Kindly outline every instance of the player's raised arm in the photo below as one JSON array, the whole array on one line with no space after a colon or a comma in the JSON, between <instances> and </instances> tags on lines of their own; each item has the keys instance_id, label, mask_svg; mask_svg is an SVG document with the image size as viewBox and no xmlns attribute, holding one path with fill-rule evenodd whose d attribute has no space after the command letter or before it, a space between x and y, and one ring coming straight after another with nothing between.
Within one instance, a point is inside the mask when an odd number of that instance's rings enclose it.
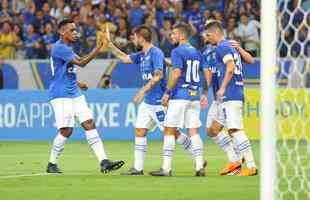
<instances>
[{"instance_id":1,"label":"player's raised arm","mask_svg":"<svg viewBox=\"0 0 310 200\"><path fill-rule=\"evenodd\" d=\"M100 50L103 44L103 42L100 42L90 53L85 56L81 57L80 57L76 55L74 59L70 62L81 67L85 67L88 63L96 57Z\"/></svg>"},{"instance_id":2,"label":"player's raised arm","mask_svg":"<svg viewBox=\"0 0 310 200\"><path fill-rule=\"evenodd\" d=\"M254 64L255 62L255 58L249 53L244 49L241 47L240 43L234 40L230 40L230 43L232 47L237 49L239 52L243 60L248 64Z\"/></svg>"},{"instance_id":3,"label":"player's raised arm","mask_svg":"<svg viewBox=\"0 0 310 200\"><path fill-rule=\"evenodd\" d=\"M109 48L114 55L123 62L126 63L132 63L132 61L129 55L123 52L113 44L113 42L111 38L109 29L107 27L105 34L104 33L105 38L108 42L108 44Z\"/></svg>"}]
</instances>

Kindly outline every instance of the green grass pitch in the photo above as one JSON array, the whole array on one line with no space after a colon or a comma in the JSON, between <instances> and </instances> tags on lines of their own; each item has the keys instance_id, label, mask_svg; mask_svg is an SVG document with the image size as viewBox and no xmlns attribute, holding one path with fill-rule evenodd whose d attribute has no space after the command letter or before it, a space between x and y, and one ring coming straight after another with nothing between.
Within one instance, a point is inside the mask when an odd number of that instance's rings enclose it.
<instances>
[{"instance_id":1,"label":"green grass pitch","mask_svg":"<svg viewBox=\"0 0 310 200\"><path fill-rule=\"evenodd\" d=\"M100 173L98 164L88 145L84 142L74 141L66 144L64 152L60 159L59 164L64 173L63 175L48 175L44 174L49 155L50 147L50 143L46 142L0 142L0 200L7 200L123 200L197 200L201 199L206 200L259 200L259 176L251 177L242 177L230 176L222 177L218 175L218 172L223 166L226 161L224 153L212 142L208 141L205 145L205 157L208 162L207 177L194 177L194 163L190 157L178 145L173 160L173 177L152 177L147 175L136 177L118 175L123 171L129 168L133 162L133 142L110 141L104 142L105 148L108 155L112 160L123 159L126 163L124 167L118 171L105 175ZM162 142L149 142L148 150L145 163L145 172L157 169L161 166L161 154ZM258 161L259 142L252 141L252 144L256 160Z\"/></svg>"}]
</instances>

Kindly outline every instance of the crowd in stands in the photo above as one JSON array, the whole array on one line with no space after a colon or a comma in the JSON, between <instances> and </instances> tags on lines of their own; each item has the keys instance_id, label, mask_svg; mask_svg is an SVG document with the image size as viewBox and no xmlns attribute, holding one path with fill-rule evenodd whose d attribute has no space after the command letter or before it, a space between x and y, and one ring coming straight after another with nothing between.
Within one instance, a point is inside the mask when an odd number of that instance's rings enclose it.
<instances>
[{"instance_id":1,"label":"crowd in stands","mask_svg":"<svg viewBox=\"0 0 310 200\"><path fill-rule=\"evenodd\" d=\"M143 24L151 28L153 35L152 42L164 50L165 56L169 56L171 51L174 47L169 37L174 24L182 21L190 24L193 30L190 40L191 44L200 49L204 49L204 44L202 38L202 34L205 22L210 19L215 19L221 21L224 28L226 36L231 39L235 39L241 42L242 46L254 56L259 56L260 26L260 6L258 0L204 0L202 1L192 0L93 0L1 0L0 17L1 30L0 37L0 58L5 59L44 59L49 57L49 52L54 42L58 40L57 26L57 22L65 18L70 18L76 23L80 39L73 47L77 54L83 54L88 52L95 46L97 41L102 39L102 32L107 26L114 37L115 44L124 51L129 53L137 50L132 43L131 29ZM102 47L99 58L112 58L106 45Z\"/></svg>"}]
</instances>

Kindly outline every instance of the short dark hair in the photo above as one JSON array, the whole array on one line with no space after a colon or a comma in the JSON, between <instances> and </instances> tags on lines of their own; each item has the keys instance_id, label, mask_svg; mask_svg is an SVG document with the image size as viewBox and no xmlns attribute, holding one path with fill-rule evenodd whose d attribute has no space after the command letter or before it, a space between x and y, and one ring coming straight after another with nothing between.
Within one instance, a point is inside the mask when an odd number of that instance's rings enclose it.
<instances>
[{"instance_id":1,"label":"short dark hair","mask_svg":"<svg viewBox=\"0 0 310 200\"><path fill-rule=\"evenodd\" d=\"M189 37L191 35L192 31L191 27L190 26L190 25L183 23L179 23L175 25L174 26L174 27L172 28L177 29L180 31L187 37Z\"/></svg>"},{"instance_id":2,"label":"short dark hair","mask_svg":"<svg viewBox=\"0 0 310 200\"><path fill-rule=\"evenodd\" d=\"M134 34L135 33L139 35L144 38L147 42L151 42L152 40L152 32L150 28L144 25L142 25L138 27L134 30Z\"/></svg>"},{"instance_id":3,"label":"short dark hair","mask_svg":"<svg viewBox=\"0 0 310 200\"><path fill-rule=\"evenodd\" d=\"M61 21L58 23L58 29L60 29L68 24L73 23L74 23L73 20L69 19L65 19Z\"/></svg>"},{"instance_id":4,"label":"short dark hair","mask_svg":"<svg viewBox=\"0 0 310 200\"><path fill-rule=\"evenodd\" d=\"M247 17L248 19L249 15L245 12L243 12L240 14L240 18L243 16Z\"/></svg>"},{"instance_id":5,"label":"short dark hair","mask_svg":"<svg viewBox=\"0 0 310 200\"><path fill-rule=\"evenodd\" d=\"M206 29L204 30L215 29L213 28L220 30L222 32L223 32L223 28L220 21L214 20L211 21L207 23L206 24L204 28Z\"/></svg>"}]
</instances>

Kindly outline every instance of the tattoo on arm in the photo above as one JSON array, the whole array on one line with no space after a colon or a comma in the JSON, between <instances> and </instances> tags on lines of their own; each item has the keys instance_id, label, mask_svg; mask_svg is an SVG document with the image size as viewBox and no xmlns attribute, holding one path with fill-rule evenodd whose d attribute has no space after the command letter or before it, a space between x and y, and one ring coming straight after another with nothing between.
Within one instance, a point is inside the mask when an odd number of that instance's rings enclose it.
<instances>
[{"instance_id":1,"label":"tattoo on arm","mask_svg":"<svg viewBox=\"0 0 310 200\"><path fill-rule=\"evenodd\" d=\"M162 79L163 75L163 71L161 70L156 70L154 73L154 75L152 79L150 80L149 81L142 89L145 93L146 92L150 90Z\"/></svg>"}]
</instances>

